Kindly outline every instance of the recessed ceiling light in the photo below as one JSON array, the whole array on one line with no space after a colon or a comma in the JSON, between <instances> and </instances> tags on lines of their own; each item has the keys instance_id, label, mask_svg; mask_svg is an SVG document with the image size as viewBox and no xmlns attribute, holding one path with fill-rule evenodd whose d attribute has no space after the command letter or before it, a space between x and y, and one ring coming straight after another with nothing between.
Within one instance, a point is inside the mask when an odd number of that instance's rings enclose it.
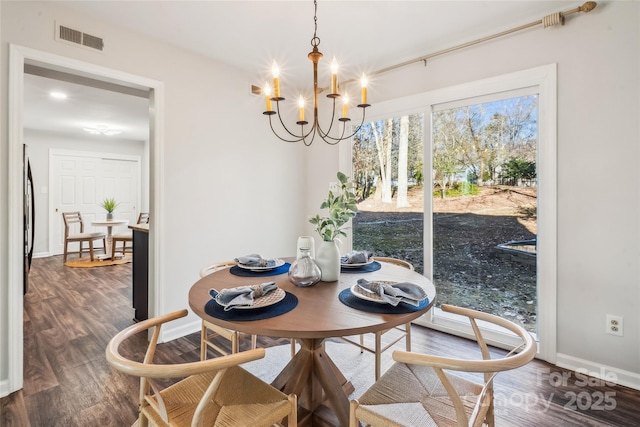
<instances>
[{"instance_id":1,"label":"recessed ceiling light","mask_svg":"<svg viewBox=\"0 0 640 427\"><path fill-rule=\"evenodd\" d=\"M67 99L67 97L68 97L66 93L56 91L52 91L51 93L50 91L50 96L55 99L61 99L59 100Z\"/></svg>"}]
</instances>

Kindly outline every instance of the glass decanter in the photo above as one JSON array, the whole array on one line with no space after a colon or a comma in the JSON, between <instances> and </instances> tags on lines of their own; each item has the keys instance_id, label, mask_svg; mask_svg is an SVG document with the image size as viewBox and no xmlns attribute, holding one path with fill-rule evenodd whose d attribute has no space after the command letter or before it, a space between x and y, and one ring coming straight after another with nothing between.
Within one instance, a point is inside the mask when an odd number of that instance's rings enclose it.
<instances>
[{"instance_id":1,"label":"glass decanter","mask_svg":"<svg viewBox=\"0 0 640 427\"><path fill-rule=\"evenodd\" d=\"M300 256L292 263L288 273L288 278L294 285L302 287L312 286L313 285L320 281L321 275L320 269L310 255L310 248L304 247L300 249Z\"/></svg>"}]
</instances>

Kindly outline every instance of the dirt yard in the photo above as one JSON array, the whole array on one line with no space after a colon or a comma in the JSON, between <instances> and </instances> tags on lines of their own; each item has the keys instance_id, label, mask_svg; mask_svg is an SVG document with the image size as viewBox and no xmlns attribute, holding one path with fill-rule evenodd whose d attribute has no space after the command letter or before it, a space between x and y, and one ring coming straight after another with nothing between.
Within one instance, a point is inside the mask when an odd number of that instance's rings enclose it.
<instances>
[{"instance_id":1,"label":"dirt yard","mask_svg":"<svg viewBox=\"0 0 640 427\"><path fill-rule=\"evenodd\" d=\"M505 254L495 249L498 244L519 240L528 240L536 237L536 188L506 187L483 187L478 196L465 196L434 200L433 234L434 238L434 280L438 293L438 304L445 302L498 314L518 322L530 330L534 330L536 319L536 271L535 266L499 256ZM394 205L368 199L359 204L359 211L354 221L354 249L370 249L377 255L398 257L412 262L418 271L423 272L423 225L421 188L408 195L411 207L398 209Z\"/></svg>"}]
</instances>

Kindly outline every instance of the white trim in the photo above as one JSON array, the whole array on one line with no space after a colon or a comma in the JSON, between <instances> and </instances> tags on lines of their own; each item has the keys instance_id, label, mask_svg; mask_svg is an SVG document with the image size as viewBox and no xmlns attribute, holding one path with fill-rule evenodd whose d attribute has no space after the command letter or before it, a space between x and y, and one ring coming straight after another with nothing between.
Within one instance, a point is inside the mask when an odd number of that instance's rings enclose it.
<instances>
[{"instance_id":1,"label":"white trim","mask_svg":"<svg viewBox=\"0 0 640 427\"><path fill-rule=\"evenodd\" d=\"M161 338L158 342L163 343L168 342L188 335L196 332L200 333L202 325L202 320L198 318L197 320L188 323L183 325L177 326L170 328L166 328L165 334L161 334Z\"/></svg>"},{"instance_id":2,"label":"white trim","mask_svg":"<svg viewBox=\"0 0 640 427\"><path fill-rule=\"evenodd\" d=\"M456 335L476 341L475 334L469 322L468 317L451 313L445 312L440 308L434 307L430 312L428 316L423 316L417 319L414 323L434 329L442 332L451 333L452 329L456 331ZM478 325L482 331L482 335L488 344L503 349L510 350L517 346L522 344L522 340L514 333L494 324L480 320L476 320Z\"/></svg>"},{"instance_id":3,"label":"white trim","mask_svg":"<svg viewBox=\"0 0 640 427\"><path fill-rule=\"evenodd\" d=\"M49 149L49 172L48 183L49 189L53 188L53 183L55 179L54 174L54 156L85 157L115 160L134 161L137 165L137 182L140 189L142 184L141 177L141 166L142 160L141 156L135 155L78 151L74 150L54 149ZM54 195L54 191L48 191L48 205L50 208L48 214L48 229L49 233L48 240L48 253L52 254L55 252L54 247L54 234L55 222L60 220L58 216L52 214L52 208L55 204ZM142 195L138 190L138 197L135 203L140 211Z\"/></svg>"},{"instance_id":4,"label":"white trim","mask_svg":"<svg viewBox=\"0 0 640 427\"><path fill-rule=\"evenodd\" d=\"M635 372L628 371L602 364L596 362L578 358L568 355L559 352L556 356L557 361L556 365L562 368L574 371L578 374L587 375L607 382L629 387L636 390L640 390L640 374ZM579 380L586 381L582 376Z\"/></svg>"},{"instance_id":5,"label":"white trim","mask_svg":"<svg viewBox=\"0 0 640 427\"><path fill-rule=\"evenodd\" d=\"M85 62L22 46L10 44L9 48L8 127L8 196L7 275L8 284L7 319L7 359L8 374L6 390L3 383L2 395L21 389L23 382L23 292L22 281L23 257L22 214L22 189L23 99L24 67L25 61L35 61L65 68L82 73L122 82L151 90L150 103L150 173L149 181L150 197L150 210L153 214L153 223L150 235L151 246L149 279L150 289L149 314L159 312L160 297L164 294L164 276L160 268L164 255L162 248L155 244L157 236L164 235L162 212L162 196L160 190L164 178L162 158L164 143L162 124L164 111L164 84L158 81Z\"/></svg>"}]
</instances>

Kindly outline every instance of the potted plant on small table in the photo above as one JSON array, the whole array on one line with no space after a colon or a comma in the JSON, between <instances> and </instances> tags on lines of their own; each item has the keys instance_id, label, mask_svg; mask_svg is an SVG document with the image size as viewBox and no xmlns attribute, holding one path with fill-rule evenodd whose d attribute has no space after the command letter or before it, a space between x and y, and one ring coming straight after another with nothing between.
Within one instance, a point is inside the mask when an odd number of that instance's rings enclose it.
<instances>
[{"instance_id":1,"label":"potted plant on small table","mask_svg":"<svg viewBox=\"0 0 640 427\"><path fill-rule=\"evenodd\" d=\"M315 260L320 268L322 277L321 280L326 282L338 280L340 272L340 253L335 241L340 236L346 236L345 227L349 220L355 216L357 212L356 196L354 191L355 185L344 173L338 171L337 175L338 181L338 188L329 190L327 199L322 202L320 209L329 209L329 216L323 216L317 215L309 219L310 223L316 226L316 230L322 239Z\"/></svg>"},{"instance_id":2,"label":"potted plant on small table","mask_svg":"<svg viewBox=\"0 0 640 427\"><path fill-rule=\"evenodd\" d=\"M120 203L116 202L115 198L105 198L101 204L101 207L107 211L107 218L105 219L109 220L113 219L113 213L119 204Z\"/></svg>"}]
</instances>

